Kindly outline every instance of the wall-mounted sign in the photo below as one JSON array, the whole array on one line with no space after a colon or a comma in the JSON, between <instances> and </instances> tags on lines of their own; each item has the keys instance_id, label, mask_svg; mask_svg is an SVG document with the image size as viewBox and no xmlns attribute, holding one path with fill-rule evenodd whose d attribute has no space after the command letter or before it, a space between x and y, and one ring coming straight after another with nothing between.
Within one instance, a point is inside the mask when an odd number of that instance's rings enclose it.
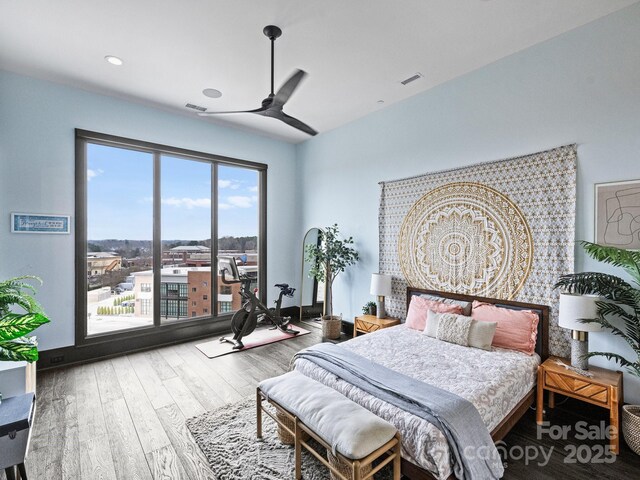
<instances>
[{"instance_id":1,"label":"wall-mounted sign","mask_svg":"<svg viewBox=\"0 0 640 480\"><path fill-rule=\"evenodd\" d=\"M70 234L70 216L50 214L37 214L11 213L11 233L29 233Z\"/></svg>"}]
</instances>

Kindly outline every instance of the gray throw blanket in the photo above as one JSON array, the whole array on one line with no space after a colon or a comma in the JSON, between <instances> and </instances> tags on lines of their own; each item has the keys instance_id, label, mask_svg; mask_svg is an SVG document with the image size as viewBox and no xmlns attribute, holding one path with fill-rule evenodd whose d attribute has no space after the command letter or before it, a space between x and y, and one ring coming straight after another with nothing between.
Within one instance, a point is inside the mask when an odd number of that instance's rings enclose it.
<instances>
[{"instance_id":1,"label":"gray throw blanket","mask_svg":"<svg viewBox=\"0 0 640 480\"><path fill-rule=\"evenodd\" d=\"M499 454L492 439L477 410L472 403L450 392L414 379L375 363L349 350L330 343L323 343L312 346L297 353L295 357L308 360L374 396L425 420L437 427L447 439L453 456L453 472L458 479L498 479L502 477L504 470Z\"/></svg>"}]
</instances>

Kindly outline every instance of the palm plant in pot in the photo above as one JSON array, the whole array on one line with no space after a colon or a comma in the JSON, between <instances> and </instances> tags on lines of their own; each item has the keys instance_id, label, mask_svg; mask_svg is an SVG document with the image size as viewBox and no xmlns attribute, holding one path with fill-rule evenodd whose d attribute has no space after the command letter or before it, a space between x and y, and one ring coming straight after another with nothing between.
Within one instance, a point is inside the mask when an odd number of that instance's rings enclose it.
<instances>
[{"instance_id":1,"label":"palm plant in pot","mask_svg":"<svg viewBox=\"0 0 640 480\"><path fill-rule=\"evenodd\" d=\"M640 377L640 251L633 251L587 242L580 242L588 255L601 262L622 268L632 279L632 284L616 276L599 272L588 272L563 275L556 285L566 293L582 295L597 295L603 299L596 302L598 314L597 319L581 320L586 323L596 323L621 338L631 347L635 357L627 358L620 354L608 352L588 352L587 358L601 356L618 363L634 376ZM636 453L640 455L640 405L624 405L623 410L623 419L622 426L625 439L629 445Z\"/></svg>"},{"instance_id":2,"label":"palm plant in pot","mask_svg":"<svg viewBox=\"0 0 640 480\"><path fill-rule=\"evenodd\" d=\"M34 281L41 282L40 278L32 276L21 276L0 282L0 361L26 361L30 363L38 361L38 352L36 336L26 336L40 326L50 321L44 314L40 306L33 296L36 292L35 287L27 281ZM14 312L15 307L23 312Z\"/></svg>"},{"instance_id":3,"label":"palm plant in pot","mask_svg":"<svg viewBox=\"0 0 640 480\"><path fill-rule=\"evenodd\" d=\"M325 314L323 318L323 336L332 339L339 338L340 334L341 318L333 315L333 306L332 302L333 296L333 283L339 274L359 259L358 253L352 246L354 242L352 237L345 239L340 237L338 225L334 224L320 231L318 244L310 244L305 247L305 258L312 266L308 275L325 284Z\"/></svg>"}]
</instances>

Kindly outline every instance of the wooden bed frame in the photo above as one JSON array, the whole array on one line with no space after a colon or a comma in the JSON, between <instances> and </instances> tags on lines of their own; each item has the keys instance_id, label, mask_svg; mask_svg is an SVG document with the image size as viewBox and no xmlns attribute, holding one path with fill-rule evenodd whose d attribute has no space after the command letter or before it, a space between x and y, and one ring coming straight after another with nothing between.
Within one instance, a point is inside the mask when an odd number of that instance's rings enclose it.
<instances>
[{"instance_id":1,"label":"wooden bed frame","mask_svg":"<svg viewBox=\"0 0 640 480\"><path fill-rule=\"evenodd\" d=\"M537 339L535 351L541 358L542 363L548 358L549 306L532 304L508 300L503 300L459 294L407 287L407 310L413 295L428 294L445 298L471 302L475 300L492 304L501 307L516 310L531 310L538 314L539 318ZM502 421L491 433L492 439L496 442L503 439L528 410L535 400L536 387L534 387ZM402 474L412 480L434 480L434 476L429 472L403 458L402 463ZM455 478L451 475L450 479Z\"/></svg>"}]
</instances>

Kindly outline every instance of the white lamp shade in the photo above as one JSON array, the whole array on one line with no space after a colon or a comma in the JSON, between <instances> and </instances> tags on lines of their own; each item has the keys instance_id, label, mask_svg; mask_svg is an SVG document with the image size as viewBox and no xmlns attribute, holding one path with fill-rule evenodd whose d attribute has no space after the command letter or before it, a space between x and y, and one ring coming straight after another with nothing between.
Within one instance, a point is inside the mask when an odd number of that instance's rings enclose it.
<instances>
[{"instance_id":1,"label":"white lamp shade","mask_svg":"<svg viewBox=\"0 0 640 480\"><path fill-rule=\"evenodd\" d=\"M384 274L374 273L371 278L370 293L371 295L380 296L388 296L392 294L391 286L392 278L390 275Z\"/></svg>"},{"instance_id":2,"label":"white lamp shade","mask_svg":"<svg viewBox=\"0 0 640 480\"><path fill-rule=\"evenodd\" d=\"M559 326L568 329L585 332L599 332L603 330L599 323L583 323L579 319L594 319L598 317L596 301L601 300L599 296L589 295L567 294L560 294L559 315Z\"/></svg>"}]
</instances>

